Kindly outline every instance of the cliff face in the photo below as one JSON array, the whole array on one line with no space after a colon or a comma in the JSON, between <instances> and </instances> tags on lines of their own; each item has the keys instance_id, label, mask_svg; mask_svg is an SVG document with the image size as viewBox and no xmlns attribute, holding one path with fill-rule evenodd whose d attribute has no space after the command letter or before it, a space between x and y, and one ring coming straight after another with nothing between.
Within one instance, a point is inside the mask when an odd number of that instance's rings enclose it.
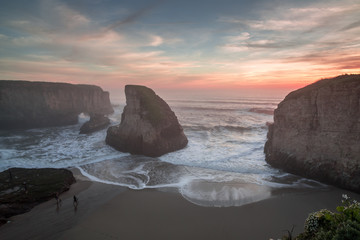
<instances>
[{"instance_id":1,"label":"cliff face","mask_svg":"<svg viewBox=\"0 0 360 240\"><path fill-rule=\"evenodd\" d=\"M322 80L291 93L280 103L274 113L274 123L269 126L268 139L265 146L266 161L271 165L286 171L335 185L355 191L360 193L360 75L345 75L334 78Z\"/></svg>"},{"instance_id":2,"label":"cliff face","mask_svg":"<svg viewBox=\"0 0 360 240\"><path fill-rule=\"evenodd\" d=\"M56 126L74 124L78 122L78 115L82 112L90 114L108 114L113 112L109 97L109 93L103 91L100 87L89 85L75 85L64 83L34 82L21 81L0 81L0 129L19 128L27 128Z\"/></svg>"},{"instance_id":3,"label":"cliff face","mask_svg":"<svg viewBox=\"0 0 360 240\"><path fill-rule=\"evenodd\" d=\"M154 157L163 155L163 154L183 148L187 145L188 141L175 115L166 102L156 95L154 91L144 86L128 85L125 87L126 101L126 105L123 111L120 125L111 127L107 131L106 143L123 152L129 152L133 154L140 154Z\"/></svg>"}]
</instances>

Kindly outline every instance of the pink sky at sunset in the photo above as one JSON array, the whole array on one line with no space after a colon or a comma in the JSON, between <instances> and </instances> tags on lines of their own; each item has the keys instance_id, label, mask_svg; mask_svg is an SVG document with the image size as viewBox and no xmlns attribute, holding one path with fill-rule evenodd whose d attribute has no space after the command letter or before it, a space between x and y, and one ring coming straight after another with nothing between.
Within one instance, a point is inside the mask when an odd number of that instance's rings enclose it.
<instances>
[{"instance_id":1,"label":"pink sky at sunset","mask_svg":"<svg viewBox=\"0 0 360 240\"><path fill-rule=\"evenodd\" d=\"M61 82L98 85L107 90L122 89L125 84L141 84L157 89L211 89L215 90L230 89L296 89L320 79L348 73L360 73L360 23L359 19L360 3L352 0L338 1L207 1L199 1L195 3L168 1L139 1L135 3L131 1L74 1L6 1L0 11L0 79Z\"/></svg>"}]
</instances>

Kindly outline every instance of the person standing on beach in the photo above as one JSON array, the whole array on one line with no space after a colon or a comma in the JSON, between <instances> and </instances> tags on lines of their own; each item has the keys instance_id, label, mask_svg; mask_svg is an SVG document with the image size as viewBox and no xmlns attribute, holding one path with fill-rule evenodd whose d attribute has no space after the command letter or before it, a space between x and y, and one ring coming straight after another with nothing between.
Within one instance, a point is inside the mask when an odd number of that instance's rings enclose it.
<instances>
[{"instance_id":1,"label":"person standing on beach","mask_svg":"<svg viewBox=\"0 0 360 240\"><path fill-rule=\"evenodd\" d=\"M24 182L23 183L25 194L28 194L28 191L27 184L28 183Z\"/></svg>"},{"instance_id":2,"label":"person standing on beach","mask_svg":"<svg viewBox=\"0 0 360 240\"><path fill-rule=\"evenodd\" d=\"M57 191L55 195L55 201L56 199L57 206L61 205L62 201L59 197L59 193Z\"/></svg>"},{"instance_id":3,"label":"person standing on beach","mask_svg":"<svg viewBox=\"0 0 360 240\"><path fill-rule=\"evenodd\" d=\"M73 199L73 204L76 209L78 205L78 199L74 194Z\"/></svg>"},{"instance_id":4,"label":"person standing on beach","mask_svg":"<svg viewBox=\"0 0 360 240\"><path fill-rule=\"evenodd\" d=\"M10 169L8 169L9 176L9 180L12 181L12 173Z\"/></svg>"}]
</instances>

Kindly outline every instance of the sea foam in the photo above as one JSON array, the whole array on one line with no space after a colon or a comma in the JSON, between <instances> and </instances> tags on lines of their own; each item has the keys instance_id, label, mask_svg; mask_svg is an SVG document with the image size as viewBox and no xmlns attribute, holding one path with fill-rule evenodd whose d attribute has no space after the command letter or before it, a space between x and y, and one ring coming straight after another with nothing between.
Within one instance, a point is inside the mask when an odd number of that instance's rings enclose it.
<instances>
[{"instance_id":1,"label":"sea foam","mask_svg":"<svg viewBox=\"0 0 360 240\"><path fill-rule=\"evenodd\" d=\"M302 187L320 187L316 182L311 181L284 173L269 166L265 161L263 150L266 139L267 130L266 123L272 121L272 115L265 113L271 113L281 99L240 99L168 100L169 105L176 114L189 140L188 146L181 150L166 154L158 158L143 157L120 152L105 144L106 129L90 134L79 134L79 130L82 124L89 119L83 113L79 117L79 124L69 126L27 130L5 131L0 131L0 171L13 167L35 168L52 167L57 168L78 167L83 174L94 181L123 186L133 189L156 188L173 188L180 192L185 198L194 203L205 206L237 206L269 197L273 188ZM114 107L115 113L110 116L112 125L119 124L124 102Z\"/></svg>"}]
</instances>

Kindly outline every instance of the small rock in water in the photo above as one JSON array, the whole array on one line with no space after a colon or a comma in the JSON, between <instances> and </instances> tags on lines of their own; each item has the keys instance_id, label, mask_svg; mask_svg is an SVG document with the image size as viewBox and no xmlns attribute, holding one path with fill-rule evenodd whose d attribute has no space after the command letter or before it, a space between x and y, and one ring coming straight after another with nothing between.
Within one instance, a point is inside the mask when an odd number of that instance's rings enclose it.
<instances>
[{"instance_id":1,"label":"small rock in water","mask_svg":"<svg viewBox=\"0 0 360 240\"><path fill-rule=\"evenodd\" d=\"M101 130L107 127L110 123L110 121L108 117L98 114L94 114L90 116L90 120L83 124L81 128L80 129L80 134L85 134L90 133Z\"/></svg>"}]
</instances>

